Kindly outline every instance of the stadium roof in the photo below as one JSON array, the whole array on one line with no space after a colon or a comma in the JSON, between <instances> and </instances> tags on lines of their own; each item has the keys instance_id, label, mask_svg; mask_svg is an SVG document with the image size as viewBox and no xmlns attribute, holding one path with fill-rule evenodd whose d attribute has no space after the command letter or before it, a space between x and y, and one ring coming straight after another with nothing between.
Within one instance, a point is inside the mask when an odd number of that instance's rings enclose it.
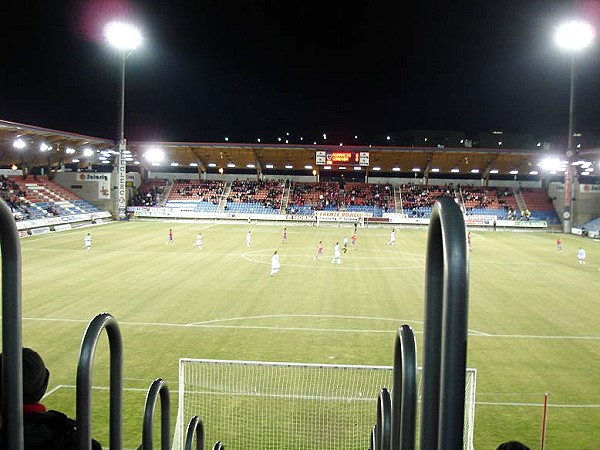
<instances>
[{"instance_id":1,"label":"stadium roof","mask_svg":"<svg viewBox=\"0 0 600 450\"><path fill-rule=\"evenodd\" d=\"M485 177L489 174L508 175L537 175L541 161L550 156L560 159L561 155L549 155L541 149L401 147L397 146L351 146L247 143L153 142L129 142L127 148L131 153L127 163L132 169L141 167L152 171L188 169L211 173L220 170L277 173L288 171L311 173L326 167L316 165L316 151L335 152L369 152L369 166L365 167L350 163L329 166L331 171L365 171L387 173L433 173L447 174L459 177L463 174ZM42 166L59 167L65 163L81 167L103 164L111 167L117 154L113 140L94 137L0 120L0 163L3 167L32 168ZM160 149L165 158L159 162L152 162L145 157L149 148ZM598 149L579 152L589 159L598 157ZM21 149L13 145L16 139L21 139Z\"/></svg>"}]
</instances>

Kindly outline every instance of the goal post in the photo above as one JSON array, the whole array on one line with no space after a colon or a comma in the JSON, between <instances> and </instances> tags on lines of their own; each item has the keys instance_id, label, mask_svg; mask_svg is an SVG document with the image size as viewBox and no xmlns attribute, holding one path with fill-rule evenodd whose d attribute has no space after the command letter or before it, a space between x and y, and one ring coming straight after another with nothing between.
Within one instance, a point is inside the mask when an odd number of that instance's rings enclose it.
<instances>
[{"instance_id":1,"label":"goal post","mask_svg":"<svg viewBox=\"0 0 600 450\"><path fill-rule=\"evenodd\" d=\"M364 227L366 217L372 217L371 213L360 212L356 211L315 211L316 221L317 227L318 227L325 223L341 226L342 223L357 223L359 227Z\"/></svg>"},{"instance_id":2,"label":"goal post","mask_svg":"<svg viewBox=\"0 0 600 450\"><path fill-rule=\"evenodd\" d=\"M368 446L370 430L376 421L376 403L381 387L392 387L392 367L377 366L316 364L198 359L181 358L179 364L179 382L178 411L173 450L183 450L187 426L192 417L197 415L203 422L207 442L222 441L227 448L238 449L254 448L268 450L311 450L328 449L363 450ZM464 450L473 450L474 403L475 397L475 369L466 369ZM421 395L421 369L418 369L418 395Z\"/></svg>"}]
</instances>

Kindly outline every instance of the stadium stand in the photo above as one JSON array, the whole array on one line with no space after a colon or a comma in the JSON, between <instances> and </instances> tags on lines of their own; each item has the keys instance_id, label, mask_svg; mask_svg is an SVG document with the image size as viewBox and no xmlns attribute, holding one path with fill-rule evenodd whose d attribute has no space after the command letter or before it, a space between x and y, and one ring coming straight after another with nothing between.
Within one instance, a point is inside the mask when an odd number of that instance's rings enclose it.
<instances>
[{"instance_id":1,"label":"stadium stand","mask_svg":"<svg viewBox=\"0 0 600 450\"><path fill-rule=\"evenodd\" d=\"M16 220L34 219L99 212L100 209L43 176L33 177L29 176L25 178L19 177L3 177L0 188L4 199L8 200Z\"/></svg>"},{"instance_id":2,"label":"stadium stand","mask_svg":"<svg viewBox=\"0 0 600 450\"><path fill-rule=\"evenodd\" d=\"M287 209L289 213L293 214L312 215L315 210L326 210L337 211L339 204L340 190L338 182L292 182L290 188L290 195Z\"/></svg>"},{"instance_id":3,"label":"stadium stand","mask_svg":"<svg viewBox=\"0 0 600 450\"><path fill-rule=\"evenodd\" d=\"M539 188L524 188L520 190L525 206L531 213L531 218L533 219L546 220L549 224L558 225L560 222L550 198L546 190Z\"/></svg>"},{"instance_id":4,"label":"stadium stand","mask_svg":"<svg viewBox=\"0 0 600 450\"><path fill-rule=\"evenodd\" d=\"M164 194L168 184L166 179L149 178L151 179L146 179L138 189L132 199L133 206L147 206L151 207L159 205L161 200L161 196Z\"/></svg>"},{"instance_id":5,"label":"stadium stand","mask_svg":"<svg viewBox=\"0 0 600 450\"><path fill-rule=\"evenodd\" d=\"M582 225L582 229L589 231L600 231L600 217L596 217L596 218Z\"/></svg>"},{"instance_id":6,"label":"stadium stand","mask_svg":"<svg viewBox=\"0 0 600 450\"><path fill-rule=\"evenodd\" d=\"M371 184L355 182L347 182L344 187L344 198L343 202L345 211L355 211L368 213L372 213L374 217L382 217L382 213L391 213L395 212L394 188L391 184Z\"/></svg>"},{"instance_id":7,"label":"stadium stand","mask_svg":"<svg viewBox=\"0 0 600 450\"><path fill-rule=\"evenodd\" d=\"M224 181L212 180L175 180L173 185L170 191L167 195L165 206L175 208L183 208L181 207L191 208L197 212L216 212L225 190L226 184Z\"/></svg>"},{"instance_id":8,"label":"stadium stand","mask_svg":"<svg viewBox=\"0 0 600 450\"><path fill-rule=\"evenodd\" d=\"M279 214L282 203L283 194L286 183L282 180L234 180L230 189L225 208L226 212L239 213L262 214Z\"/></svg>"}]
</instances>

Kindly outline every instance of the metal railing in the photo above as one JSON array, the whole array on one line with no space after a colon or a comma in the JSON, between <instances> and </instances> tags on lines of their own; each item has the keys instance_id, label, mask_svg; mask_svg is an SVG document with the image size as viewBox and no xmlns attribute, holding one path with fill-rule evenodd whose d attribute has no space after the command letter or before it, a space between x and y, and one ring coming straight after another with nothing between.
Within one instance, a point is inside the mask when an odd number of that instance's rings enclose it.
<instances>
[{"instance_id":1,"label":"metal railing","mask_svg":"<svg viewBox=\"0 0 600 450\"><path fill-rule=\"evenodd\" d=\"M429 226L426 261L423 384L419 445L420 450L462 449L463 445L468 302L468 252L464 219L460 208L452 198L443 197L437 200L434 206ZM394 362L392 400L390 408L387 402L387 389L382 389L377 405L377 422L371 434L370 445L372 450L413 450L415 446L416 408L416 346L412 329L404 324L397 333ZM391 413L391 426L386 417Z\"/></svg>"}]
</instances>

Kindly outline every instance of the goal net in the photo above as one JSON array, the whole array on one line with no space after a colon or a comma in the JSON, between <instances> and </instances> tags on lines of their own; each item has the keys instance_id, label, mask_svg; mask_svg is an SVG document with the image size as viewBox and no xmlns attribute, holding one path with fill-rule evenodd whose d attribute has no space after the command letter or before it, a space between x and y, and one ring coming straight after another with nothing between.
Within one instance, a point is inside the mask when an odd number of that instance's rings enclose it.
<instances>
[{"instance_id":1,"label":"goal net","mask_svg":"<svg viewBox=\"0 0 600 450\"><path fill-rule=\"evenodd\" d=\"M322 449L341 450L363 450L368 447L371 428L376 423L378 395L382 387L392 388L392 368L380 366L310 364L194 359L183 358L179 364L179 403L173 450L183 450L187 425L195 414L203 421L206 443L210 444L219 440L229 449L317 450ZM472 450L474 418L475 384L475 369L467 369L466 380L464 450ZM421 369L418 369L419 397Z\"/></svg>"},{"instance_id":2,"label":"goal net","mask_svg":"<svg viewBox=\"0 0 600 450\"><path fill-rule=\"evenodd\" d=\"M327 223L328 224L340 225L343 223L356 223L359 227L364 227L365 217L372 217L372 213L368 213L355 211L316 211L315 213L317 226Z\"/></svg>"}]
</instances>

